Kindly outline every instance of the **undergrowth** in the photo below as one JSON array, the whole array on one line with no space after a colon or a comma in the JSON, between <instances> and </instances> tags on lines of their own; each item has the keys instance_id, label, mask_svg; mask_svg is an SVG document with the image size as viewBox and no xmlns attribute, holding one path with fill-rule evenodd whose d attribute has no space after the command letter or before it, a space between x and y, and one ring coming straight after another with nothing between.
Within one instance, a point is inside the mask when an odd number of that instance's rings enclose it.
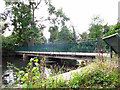
<instances>
[{"instance_id":1,"label":"undergrowth","mask_svg":"<svg viewBox=\"0 0 120 90\"><path fill-rule=\"evenodd\" d=\"M120 83L119 78L120 76L117 70L118 65L116 61L112 61L108 60L102 62L97 60L94 61L94 62L90 64L87 68L85 66L83 69L81 72L82 73L76 73L73 75L73 79L70 82L72 83L72 87L74 88L78 87L77 88L81 87L86 88L116 88L120 87Z\"/></svg>"},{"instance_id":2,"label":"undergrowth","mask_svg":"<svg viewBox=\"0 0 120 90\"><path fill-rule=\"evenodd\" d=\"M52 74L49 78L46 78L44 73L45 67L44 59L39 62L39 60L37 59L31 59L26 68L26 71L20 71L16 72L17 78L15 84L8 88L15 88L15 87L19 88L18 84L23 86L21 87L24 88L99 88L97 89L106 88L116 88L120 87L120 83L119 78L120 76L117 70L118 66L118 65L117 61L111 61L110 59L104 58L102 59L104 60L100 60L97 58L96 60L87 66L82 69L79 73L74 73L70 79L71 80L65 80L62 78L62 74L60 78L54 78ZM60 70L59 72L61 72ZM54 75L56 75L55 73Z\"/></svg>"}]
</instances>

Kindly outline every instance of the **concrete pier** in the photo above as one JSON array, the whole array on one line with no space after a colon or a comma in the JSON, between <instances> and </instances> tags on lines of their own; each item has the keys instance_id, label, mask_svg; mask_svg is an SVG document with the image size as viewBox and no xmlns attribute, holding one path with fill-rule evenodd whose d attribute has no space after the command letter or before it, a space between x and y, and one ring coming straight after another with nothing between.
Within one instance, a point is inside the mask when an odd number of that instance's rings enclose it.
<instances>
[{"instance_id":1,"label":"concrete pier","mask_svg":"<svg viewBox=\"0 0 120 90\"><path fill-rule=\"evenodd\" d=\"M29 60L28 59L28 55L24 54L23 55L23 61Z\"/></svg>"}]
</instances>

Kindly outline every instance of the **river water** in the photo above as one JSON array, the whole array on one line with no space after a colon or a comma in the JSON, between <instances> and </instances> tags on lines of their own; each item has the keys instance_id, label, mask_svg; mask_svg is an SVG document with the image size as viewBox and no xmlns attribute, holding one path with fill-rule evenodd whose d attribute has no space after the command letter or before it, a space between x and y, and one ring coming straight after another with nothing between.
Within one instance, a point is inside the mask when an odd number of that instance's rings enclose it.
<instances>
[{"instance_id":1,"label":"river water","mask_svg":"<svg viewBox=\"0 0 120 90\"><path fill-rule=\"evenodd\" d=\"M23 61L21 57L8 57L10 58L6 57L8 58L2 58L2 73L4 73L7 69L8 71L9 66L8 68L9 64L7 63L10 63L14 65L15 67L23 69L21 68L23 68L27 66L28 61ZM12 67L11 66L11 68L12 68Z\"/></svg>"},{"instance_id":2,"label":"river water","mask_svg":"<svg viewBox=\"0 0 120 90\"><path fill-rule=\"evenodd\" d=\"M22 69L27 66L28 61L23 61L21 57L8 57L4 58L6 57L2 58L2 83L3 83L2 87L3 89L5 85L9 86L13 84L14 83L14 79L15 77L13 73L13 72L17 70L13 68L16 67L20 69ZM13 65L10 65L11 64Z\"/></svg>"}]
</instances>

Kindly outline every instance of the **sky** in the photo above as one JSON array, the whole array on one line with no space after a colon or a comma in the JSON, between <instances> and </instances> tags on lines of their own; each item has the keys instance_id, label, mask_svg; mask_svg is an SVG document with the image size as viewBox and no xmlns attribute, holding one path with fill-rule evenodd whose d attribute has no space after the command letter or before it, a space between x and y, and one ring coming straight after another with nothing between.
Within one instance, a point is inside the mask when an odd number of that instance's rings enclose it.
<instances>
[{"instance_id":1,"label":"sky","mask_svg":"<svg viewBox=\"0 0 120 90\"><path fill-rule=\"evenodd\" d=\"M104 23L108 23L108 25L115 25L117 23L118 15L118 3L120 0L52 0L52 3L57 9L62 8L63 10L63 11L67 17L69 17L72 24L73 25L74 25L77 32L80 33L87 31L88 31L89 25L91 21L91 18L94 16L100 16L103 20L104 18ZM4 2L1 0L0 1L0 12L3 12L4 10L4 6L5 8ZM46 31L44 31L44 35L48 38L49 38L49 33ZM7 35L9 35L9 33L4 34Z\"/></svg>"},{"instance_id":2,"label":"sky","mask_svg":"<svg viewBox=\"0 0 120 90\"><path fill-rule=\"evenodd\" d=\"M118 17L118 3L120 0L53 0L53 4L57 7L59 8L63 8L63 10L68 17L70 17L71 21L76 28L76 30L80 33L85 32L83 31L88 31L89 25L91 21L91 19L92 17L97 15L101 17L103 20L104 18L104 23L108 23L108 25L112 25L116 24Z\"/></svg>"}]
</instances>

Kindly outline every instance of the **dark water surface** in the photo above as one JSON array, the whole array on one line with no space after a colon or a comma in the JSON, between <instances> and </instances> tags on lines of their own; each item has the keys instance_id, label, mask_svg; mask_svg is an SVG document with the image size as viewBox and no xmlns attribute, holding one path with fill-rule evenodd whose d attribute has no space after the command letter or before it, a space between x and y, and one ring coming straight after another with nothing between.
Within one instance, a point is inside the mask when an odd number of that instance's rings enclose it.
<instances>
[{"instance_id":1,"label":"dark water surface","mask_svg":"<svg viewBox=\"0 0 120 90\"><path fill-rule=\"evenodd\" d=\"M10 57L2 58L2 75L7 69L8 71L9 65L7 62L11 63L12 65L13 63L13 66L20 69L25 70L25 66L26 68L28 63L30 59L31 58L27 59L29 60L23 61L22 56L18 56L14 57ZM64 68L66 72L68 68L70 70L71 69L73 69L71 70L76 69L77 65L76 67L76 61L74 60L67 60L55 59L51 58L53 59L49 59L49 61L56 61L52 63L46 63L47 68L49 68L51 64L53 67L54 68L55 68L59 66L60 69L64 64ZM14 71L16 70L12 67L9 67Z\"/></svg>"},{"instance_id":2,"label":"dark water surface","mask_svg":"<svg viewBox=\"0 0 120 90\"><path fill-rule=\"evenodd\" d=\"M21 69L27 66L27 63L30 61L23 61L22 57L9 57L5 58L2 58L2 73L4 73L7 69L8 71L9 66L8 68L9 64L6 62L8 62L14 65L14 67L20 68ZM13 69L13 67L10 68Z\"/></svg>"}]
</instances>

